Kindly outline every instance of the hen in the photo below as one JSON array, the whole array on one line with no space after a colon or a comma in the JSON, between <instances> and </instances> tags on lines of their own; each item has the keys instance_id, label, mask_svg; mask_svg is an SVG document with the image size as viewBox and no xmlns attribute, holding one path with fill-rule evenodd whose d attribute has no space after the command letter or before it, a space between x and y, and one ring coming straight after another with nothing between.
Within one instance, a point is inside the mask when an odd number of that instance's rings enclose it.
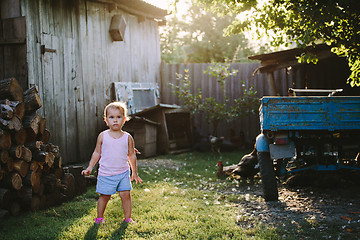
<instances>
[{"instance_id":1,"label":"hen","mask_svg":"<svg viewBox=\"0 0 360 240\"><path fill-rule=\"evenodd\" d=\"M211 147L212 151L215 152L220 153L220 149L224 139L224 137L216 137L211 135L209 136L209 140Z\"/></svg>"},{"instance_id":2,"label":"hen","mask_svg":"<svg viewBox=\"0 0 360 240\"><path fill-rule=\"evenodd\" d=\"M254 148L252 152L243 156L236 168L232 171L232 173L240 176L245 179L252 179L259 171L259 167L256 148Z\"/></svg>"},{"instance_id":3,"label":"hen","mask_svg":"<svg viewBox=\"0 0 360 240\"><path fill-rule=\"evenodd\" d=\"M222 162L223 161L219 161L217 164L218 168L218 170L216 174L217 177L220 178L226 177L231 175L233 171L237 166L237 165L224 166Z\"/></svg>"}]
</instances>

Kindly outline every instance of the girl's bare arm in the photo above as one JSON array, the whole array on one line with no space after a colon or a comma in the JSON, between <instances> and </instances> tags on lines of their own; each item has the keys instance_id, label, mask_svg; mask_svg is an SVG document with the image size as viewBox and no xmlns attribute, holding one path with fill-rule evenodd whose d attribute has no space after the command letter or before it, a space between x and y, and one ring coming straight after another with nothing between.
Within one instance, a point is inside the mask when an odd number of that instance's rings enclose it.
<instances>
[{"instance_id":1,"label":"girl's bare arm","mask_svg":"<svg viewBox=\"0 0 360 240\"><path fill-rule=\"evenodd\" d=\"M98 162L101 156L101 147L103 140L103 132L101 132L98 137L97 140L96 146L93 153L88 166L85 170L82 171L82 174L89 175L91 172L96 163Z\"/></svg>"},{"instance_id":2,"label":"girl's bare arm","mask_svg":"<svg viewBox=\"0 0 360 240\"><path fill-rule=\"evenodd\" d=\"M138 181L140 183L142 183L142 179L138 176L137 169L137 160L136 156L135 147L134 141L131 135L129 135L128 144L128 153L130 165L132 170L132 174L131 181L134 180L135 180L137 185Z\"/></svg>"}]
</instances>

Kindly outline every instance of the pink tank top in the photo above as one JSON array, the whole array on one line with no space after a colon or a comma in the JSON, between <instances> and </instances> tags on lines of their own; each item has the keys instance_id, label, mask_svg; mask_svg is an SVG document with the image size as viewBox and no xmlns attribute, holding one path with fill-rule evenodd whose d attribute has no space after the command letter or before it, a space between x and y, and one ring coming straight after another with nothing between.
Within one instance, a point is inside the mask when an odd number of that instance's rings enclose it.
<instances>
[{"instance_id":1,"label":"pink tank top","mask_svg":"<svg viewBox=\"0 0 360 240\"><path fill-rule=\"evenodd\" d=\"M128 161L128 139L129 135L126 131L119 139L112 138L109 134L109 130L105 130L103 136L103 140L101 148L101 156L99 161L99 165L100 165L98 174L102 176L110 176L120 174L126 171L130 168Z\"/></svg>"}]
</instances>

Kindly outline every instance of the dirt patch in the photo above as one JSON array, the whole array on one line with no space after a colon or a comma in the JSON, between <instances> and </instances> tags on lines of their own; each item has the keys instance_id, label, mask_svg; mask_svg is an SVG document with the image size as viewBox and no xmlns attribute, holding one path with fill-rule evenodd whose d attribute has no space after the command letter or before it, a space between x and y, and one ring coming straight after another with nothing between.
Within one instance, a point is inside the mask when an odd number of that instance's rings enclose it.
<instances>
[{"instance_id":1,"label":"dirt patch","mask_svg":"<svg viewBox=\"0 0 360 240\"><path fill-rule=\"evenodd\" d=\"M265 202L262 197L262 188L260 178L259 176L252 182L241 182L238 187L223 191L224 194L234 193L245 196L245 200L235 201L237 205L237 214L240 216L247 216L245 221L239 220L238 224L244 228L252 228L252 220L260 220L265 223L278 227L285 227L293 226L296 230L300 225L309 224L313 226L313 230L323 232L323 239L360 239L360 187L355 185L348 185L331 187L309 186L294 187L281 183L278 184L279 194L279 201L271 202ZM335 228L339 232L334 232Z\"/></svg>"}]
</instances>

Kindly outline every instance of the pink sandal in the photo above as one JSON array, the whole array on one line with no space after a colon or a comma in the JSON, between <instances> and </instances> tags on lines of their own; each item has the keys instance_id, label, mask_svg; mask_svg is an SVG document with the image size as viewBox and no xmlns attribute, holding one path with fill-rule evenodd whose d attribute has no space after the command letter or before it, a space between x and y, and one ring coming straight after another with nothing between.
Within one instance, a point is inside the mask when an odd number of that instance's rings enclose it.
<instances>
[{"instance_id":1,"label":"pink sandal","mask_svg":"<svg viewBox=\"0 0 360 240\"><path fill-rule=\"evenodd\" d=\"M135 220L134 222L132 218L129 218L125 219L124 217L123 222L130 223L136 223Z\"/></svg>"},{"instance_id":2,"label":"pink sandal","mask_svg":"<svg viewBox=\"0 0 360 240\"><path fill-rule=\"evenodd\" d=\"M104 219L105 218L95 218L95 222L96 224L100 224L105 222Z\"/></svg>"}]
</instances>

